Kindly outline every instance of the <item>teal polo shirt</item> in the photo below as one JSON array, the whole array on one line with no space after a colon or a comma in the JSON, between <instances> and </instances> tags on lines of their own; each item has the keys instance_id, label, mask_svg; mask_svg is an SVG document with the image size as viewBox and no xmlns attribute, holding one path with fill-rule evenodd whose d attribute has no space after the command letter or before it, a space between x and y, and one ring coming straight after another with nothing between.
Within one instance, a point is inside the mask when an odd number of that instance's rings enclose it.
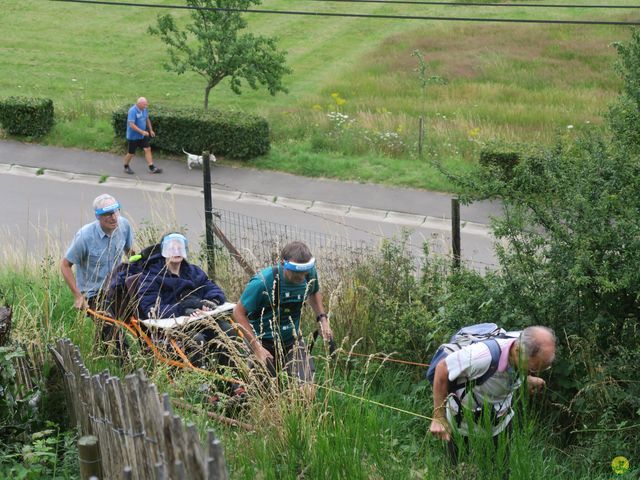
<instances>
[{"instance_id":1,"label":"teal polo shirt","mask_svg":"<svg viewBox=\"0 0 640 480\"><path fill-rule=\"evenodd\" d=\"M300 331L300 325L301 309L308 296L319 291L319 286L317 274L315 267L310 271L303 283L297 284L292 284L286 281L282 265L279 265L280 291L279 314L274 317L274 304L273 299L275 288L274 273L272 267L265 268L250 280L241 297L240 302L248 312L249 319L255 333L259 339L274 340L274 331L284 345L291 343Z\"/></svg>"}]
</instances>

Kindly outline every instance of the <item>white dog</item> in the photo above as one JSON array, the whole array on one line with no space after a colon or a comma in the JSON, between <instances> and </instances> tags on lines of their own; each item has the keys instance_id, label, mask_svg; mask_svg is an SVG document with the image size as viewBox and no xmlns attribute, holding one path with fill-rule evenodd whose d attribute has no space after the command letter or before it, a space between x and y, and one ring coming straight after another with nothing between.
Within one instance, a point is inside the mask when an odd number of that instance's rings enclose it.
<instances>
[{"instance_id":1,"label":"white dog","mask_svg":"<svg viewBox=\"0 0 640 480\"><path fill-rule=\"evenodd\" d=\"M187 156L187 167L191 170L194 165L197 166L202 167L203 161L203 155L197 155L186 152L183 147L183 151ZM216 162L216 158L214 154L210 154L209 158L211 162Z\"/></svg>"}]
</instances>

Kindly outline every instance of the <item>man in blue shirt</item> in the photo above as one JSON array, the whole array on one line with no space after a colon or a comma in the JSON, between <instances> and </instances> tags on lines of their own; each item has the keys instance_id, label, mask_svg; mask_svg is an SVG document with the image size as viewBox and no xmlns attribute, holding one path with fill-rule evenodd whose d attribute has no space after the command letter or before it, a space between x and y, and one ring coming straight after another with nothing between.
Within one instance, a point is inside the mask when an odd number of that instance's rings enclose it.
<instances>
[{"instance_id":1,"label":"man in blue shirt","mask_svg":"<svg viewBox=\"0 0 640 480\"><path fill-rule=\"evenodd\" d=\"M329 341L333 334L323 306L314 259L308 247L302 242L295 241L286 245L281 252L281 264L264 269L250 280L233 312L233 316L245 332L245 338L259 362L268 365L275 365L276 369L283 366L289 375L307 383L313 381L314 365L309 355L300 330L300 320L302 307L305 302L309 304L315 313L323 339Z\"/></svg>"},{"instance_id":2,"label":"man in blue shirt","mask_svg":"<svg viewBox=\"0 0 640 480\"><path fill-rule=\"evenodd\" d=\"M140 97L135 104L128 110L126 136L128 143L128 152L124 160L124 169L127 174L134 174L134 171L130 168L130 163L138 148L142 148L144 152L146 161L148 165L149 172L157 174L162 173L162 169L156 167L153 163L151 148L149 142L149 137L155 137L155 133L148 115L147 107L148 103L146 97Z\"/></svg>"},{"instance_id":3,"label":"man in blue shirt","mask_svg":"<svg viewBox=\"0 0 640 480\"><path fill-rule=\"evenodd\" d=\"M120 216L120 205L115 198L108 194L104 194L97 197L93 204L96 220L82 227L76 234L61 263L61 271L64 279L74 296L74 307L78 309L84 309L90 306L95 309L99 293L105 280L109 274L121 261L123 253L131 253L133 243L133 231L127 219ZM75 277L72 269L73 264L77 267Z\"/></svg>"}]
</instances>

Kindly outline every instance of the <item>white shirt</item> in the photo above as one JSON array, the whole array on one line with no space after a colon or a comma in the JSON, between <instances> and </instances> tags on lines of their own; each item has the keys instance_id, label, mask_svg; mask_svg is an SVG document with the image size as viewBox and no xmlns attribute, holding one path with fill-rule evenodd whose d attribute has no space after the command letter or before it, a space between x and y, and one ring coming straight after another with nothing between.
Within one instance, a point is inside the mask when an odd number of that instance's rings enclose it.
<instances>
[{"instance_id":1,"label":"white shirt","mask_svg":"<svg viewBox=\"0 0 640 480\"><path fill-rule=\"evenodd\" d=\"M461 404L466 408L470 408L472 412L482 407L484 403L493 407L500 421L493 428L492 434L495 436L504 430L513 417L514 413L511 407L513 394L519 387L521 383L519 376L508 363L509 350L516 338L508 338L504 339L496 339L501 350L500 360L496 372L480 386L475 386L463 396L465 389L463 388L449 395L447 399L447 418L451 426L458 425L455 418L458 411L458 404L453 396L456 395L459 400L462 396ZM491 354L489 348L483 343L475 343L450 354L445 359L448 370L448 381L460 383L479 378L491 367ZM462 435L468 435L469 425L464 419L458 429Z\"/></svg>"}]
</instances>

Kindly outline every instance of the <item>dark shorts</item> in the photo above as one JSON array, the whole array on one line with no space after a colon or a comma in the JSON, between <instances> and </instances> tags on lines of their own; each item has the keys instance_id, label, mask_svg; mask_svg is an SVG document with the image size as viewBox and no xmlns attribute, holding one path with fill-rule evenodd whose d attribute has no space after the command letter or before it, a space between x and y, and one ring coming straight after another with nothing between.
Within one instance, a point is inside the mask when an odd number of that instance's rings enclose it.
<instances>
[{"instance_id":1,"label":"dark shorts","mask_svg":"<svg viewBox=\"0 0 640 480\"><path fill-rule=\"evenodd\" d=\"M141 149L149 148L150 146L148 137L144 137L143 139L135 140L128 140L128 153L131 154L135 154L137 148L143 148Z\"/></svg>"}]
</instances>

